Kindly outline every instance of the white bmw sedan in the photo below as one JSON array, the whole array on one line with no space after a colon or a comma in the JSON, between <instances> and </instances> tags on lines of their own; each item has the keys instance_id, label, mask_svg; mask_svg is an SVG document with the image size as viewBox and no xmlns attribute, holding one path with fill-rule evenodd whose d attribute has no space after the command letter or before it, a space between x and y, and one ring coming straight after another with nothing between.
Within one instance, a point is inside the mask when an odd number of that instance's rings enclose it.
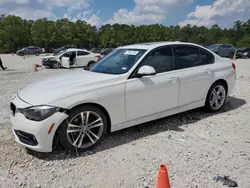
<instances>
[{"instance_id":1,"label":"white bmw sedan","mask_svg":"<svg viewBox=\"0 0 250 188\"><path fill-rule=\"evenodd\" d=\"M145 43L119 47L102 59L87 71L83 70L74 71L63 75L59 75L30 85L19 91L12 99L10 104L12 128L16 141L28 148L41 152L52 152L54 138L58 138L61 144L67 149L82 151L95 146L103 137L107 133L115 131L160 118L196 108L205 106L208 110L215 112L221 109L225 102L227 97L232 91L235 85L236 79L235 65L230 59L222 58L204 47L192 43L172 42L159 42L155 43Z\"/></svg>"}]
</instances>

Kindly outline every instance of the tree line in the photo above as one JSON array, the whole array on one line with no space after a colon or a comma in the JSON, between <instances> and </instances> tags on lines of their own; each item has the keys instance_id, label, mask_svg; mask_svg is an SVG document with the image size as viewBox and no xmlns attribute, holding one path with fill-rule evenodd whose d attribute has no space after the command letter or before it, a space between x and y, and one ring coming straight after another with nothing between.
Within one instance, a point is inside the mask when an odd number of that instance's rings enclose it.
<instances>
[{"instance_id":1,"label":"tree line","mask_svg":"<svg viewBox=\"0 0 250 188\"><path fill-rule=\"evenodd\" d=\"M210 28L187 25L183 27L177 26L170 26L168 27L160 24L144 25L137 26L133 25L118 24L110 25L111 24L104 25L99 28L92 26L84 21L80 20L73 22L65 18L54 21L45 18L36 20L26 20L19 17L10 15L10 16L1 15L0 20L0 53L7 53L14 52L19 49L28 46L39 46L46 49L46 51L51 51L51 49L66 45L74 45L80 48L90 49L94 47L116 47L136 43L159 41L174 41L191 42L207 46L216 43L230 43L237 47L250 47L250 18L247 22L236 21L233 27L228 29L221 29L218 25L214 25Z\"/></svg>"}]
</instances>

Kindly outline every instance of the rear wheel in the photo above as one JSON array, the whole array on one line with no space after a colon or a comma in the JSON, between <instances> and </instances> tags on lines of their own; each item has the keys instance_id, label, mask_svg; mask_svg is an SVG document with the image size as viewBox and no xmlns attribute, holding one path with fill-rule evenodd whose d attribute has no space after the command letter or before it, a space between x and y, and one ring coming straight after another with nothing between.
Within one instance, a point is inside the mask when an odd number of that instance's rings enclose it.
<instances>
[{"instance_id":1,"label":"rear wheel","mask_svg":"<svg viewBox=\"0 0 250 188\"><path fill-rule=\"evenodd\" d=\"M93 66L96 62L95 61L91 61L88 63L88 67L89 67Z\"/></svg>"},{"instance_id":2,"label":"rear wheel","mask_svg":"<svg viewBox=\"0 0 250 188\"><path fill-rule=\"evenodd\" d=\"M38 56L41 54L38 52L36 52L35 55Z\"/></svg>"},{"instance_id":3,"label":"rear wheel","mask_svg":"<svg viewBox=\"0 0 250 188\"><path fill-rule=\"evenodd\" d=\"M58 62L53 62L53 67L54 69L58 69L61 68L61 64Z\"/></svg>"},{"instance_id":4,"label":"rear wheel","mask_svg":"<svg viewBox=\"0 0 250 188\"><path fill-rule=\"evenodd\" d=\"M61 143L65 148L74 151L84 151L89 149L97 145L103 137L107 130L107 123L108 123L106 115L98 108L94 106L90 105L81 106L74 109L70 112L69 117L59 126L58 136Z\"/></svg>"},{"instance_id":5,"label":"rear wheel","mask_svg":"<svg viewBox=\"0 0 250 188\"><path fill-rule=\"evenodd\" d=\"M221 109L225 102L226 101L227 93L225 84L218 82L211 86L211 87L208 93L206 100L205 106L209 111L214 112L219 111Z\"/></svg>"}]
</instances>

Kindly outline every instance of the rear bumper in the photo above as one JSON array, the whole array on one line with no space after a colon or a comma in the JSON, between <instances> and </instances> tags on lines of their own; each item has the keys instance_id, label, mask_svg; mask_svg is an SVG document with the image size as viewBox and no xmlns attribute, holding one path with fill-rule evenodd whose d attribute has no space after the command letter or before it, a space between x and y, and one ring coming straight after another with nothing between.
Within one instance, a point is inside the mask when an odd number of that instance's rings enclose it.
<instances>
[{"instance_id":1,"label":"rear bumper","mask_svg":"<svg viewBox=\"0 0 250 188\"><path fill-rule=\"evenodd\" d=\"M236 83L236 77L237 79L236 71L235 71L227 78L228 86L228 95L231 95L235 87Z\"/></svg>"}]
</instances>

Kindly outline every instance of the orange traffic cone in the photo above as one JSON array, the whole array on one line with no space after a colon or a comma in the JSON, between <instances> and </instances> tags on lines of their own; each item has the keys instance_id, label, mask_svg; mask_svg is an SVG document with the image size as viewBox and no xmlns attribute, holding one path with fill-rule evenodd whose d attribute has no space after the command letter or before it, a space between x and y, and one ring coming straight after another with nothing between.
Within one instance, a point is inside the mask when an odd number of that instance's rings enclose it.
<instances>
[{"instance_id":1,"label":"orange traffic cone","mask_svg":"<svg viewBox=\"0 0 250 188\"><path fill-rule=\"evenodd\" d=\"M236 59L236 53L234 53L233 60L234 62Z\"/></svg>"},{"instance_id":2,"label":"orange traffic cone","mask_svg":"<svg viewBox=\"0 0 250 188\"><path fill-rule=\"evenodd\" d=\"M170 183L168 175L167 166L164 164L163 163L160 167L157 180L156 187L157 188L170 188Z\"/></svg>"}]
</instances>

